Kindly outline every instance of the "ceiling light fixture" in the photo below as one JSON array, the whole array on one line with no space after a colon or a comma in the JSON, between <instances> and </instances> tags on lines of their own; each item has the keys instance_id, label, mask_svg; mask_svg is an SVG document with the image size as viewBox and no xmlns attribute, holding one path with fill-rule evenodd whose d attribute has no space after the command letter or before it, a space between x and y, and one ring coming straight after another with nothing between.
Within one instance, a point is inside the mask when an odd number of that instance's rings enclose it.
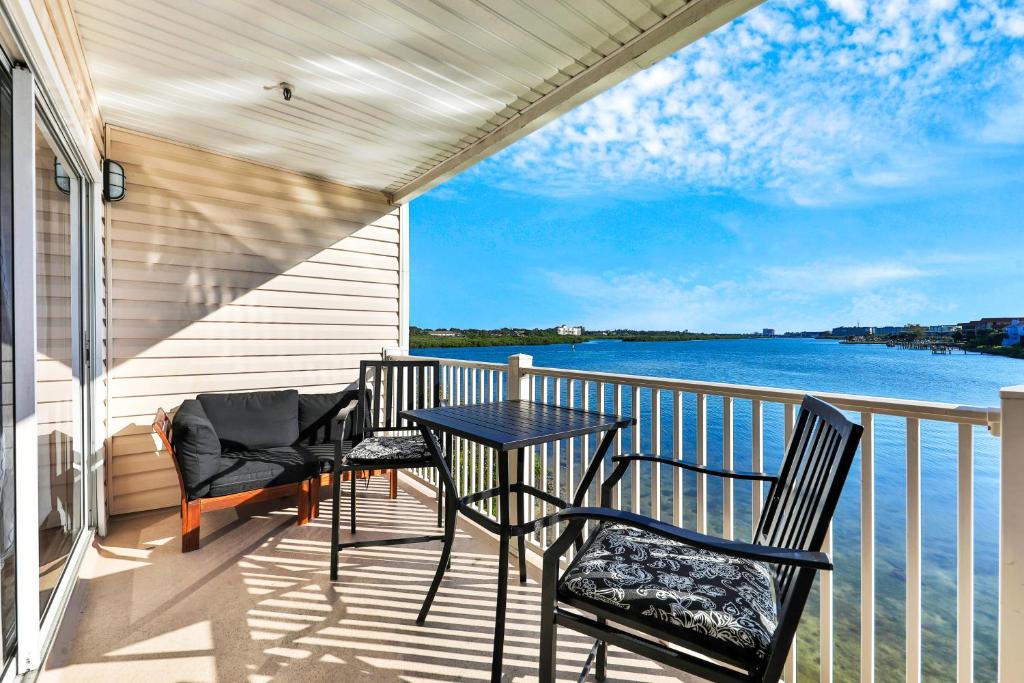
<instances>
[{"instance_id":1,"label":"ceiling light fixture","mask_svg":"<svg viewBox=\"0 0 1024 683\"><path fill-rule=\"evenodd\" d=\"M280 90L282 94L283 98L286 102L291 100L294 92L294 86L287 82L281 82L277 84L268 86L263 86L263 90Z\"/></svg>"}]
</instances>

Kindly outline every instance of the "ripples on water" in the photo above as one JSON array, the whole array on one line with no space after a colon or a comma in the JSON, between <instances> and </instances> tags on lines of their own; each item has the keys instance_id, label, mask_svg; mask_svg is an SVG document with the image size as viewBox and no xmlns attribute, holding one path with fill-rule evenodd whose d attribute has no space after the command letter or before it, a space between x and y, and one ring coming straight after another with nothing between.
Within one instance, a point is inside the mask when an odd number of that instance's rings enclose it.
<instances>
[{"instance_id":1,"label":"ripples on water","mask_svg":"<svg viewBox=\"0 0 1024 683\"><path fill-rule=\"evenodd\" d=\"M504 363L513 352L533 355L533 365L796 389L947 402L980 406L998 406L1000 387L1024 383L1024 360L970 354L934 355L926 351L905 351L878 345L843 345L834 341L793 339L754 339L713 341L630 343L603 341L575 345L436 349L414 350L414 354ZM921 435L924 658L926 681L955 681L956 565L956 426L922 421ZM876 680L904 681L906 421L878 415L875 419L876 525ZM976 633L975 670L977 681L995 680L997 599L998 483L998 440L975 428L975 547ZM845 681L859 678L860 584L860 461L854 463L834 522L835 680ZM765 403L763 436L766 467L777 472L783 448L782 407ZM736 467L750 467L751 431L749 401L734 401L734 454ZM804 680L818 679L817 619L806 618L801 628L799 677ZM708 398L707 452L710 464L721 464L721 400ZM736 485L736 537L749 539L751 514L750 488ZM683 450L686 460L695 460L695 397L688 394L684 400ZM722 533L721 489L709 479L709 532ZM696 479L688 474L684 481L684 525L694 528ZM662 451L672 453L671 402L662 396ZM649 398L641 400L641 448L649 450ZM671 476L662 475L662 511L671 511ZM623 412L631 411L629 392L623 392ZM816 598L807 608L807 616L818 614ZM629 505L629 485L623 480L624 505ZM648 510L649 500L641 500L641 509Z\"/></svg>"}]
</instances>

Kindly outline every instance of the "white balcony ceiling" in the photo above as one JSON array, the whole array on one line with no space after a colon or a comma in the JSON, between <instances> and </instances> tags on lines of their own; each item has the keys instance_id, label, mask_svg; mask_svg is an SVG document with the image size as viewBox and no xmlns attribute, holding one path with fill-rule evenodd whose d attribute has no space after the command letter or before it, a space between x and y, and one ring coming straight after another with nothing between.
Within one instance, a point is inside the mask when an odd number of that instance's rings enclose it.
<instances>
[{"instance_id":1,"label":"white balcony ceiling","mask_svg":"<svg viewBox=\"0 0 1024 683\"><path fill-rule=\"evenodd\" d=\"M757 0L225 0L76 0L75 8L91 74L106 122L216 151L392 194L397 201L407 199L533 130L545 122L749 9ZM294 99L285 103L279 91L263 89L282 81L295 85Z\"/></svg>"}]
</instances>

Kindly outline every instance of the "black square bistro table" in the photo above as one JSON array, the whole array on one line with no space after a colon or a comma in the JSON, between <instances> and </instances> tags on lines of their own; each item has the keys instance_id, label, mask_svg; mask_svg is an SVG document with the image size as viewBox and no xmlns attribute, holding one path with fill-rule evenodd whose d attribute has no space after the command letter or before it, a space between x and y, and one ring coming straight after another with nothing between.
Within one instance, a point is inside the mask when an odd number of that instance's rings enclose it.
<instances>
[{"instance_id":1,"label":"black square bistro table","mask_svg":"<svg viewBox=\"0 0 1024 683\"><path fill-rule=\"evenodd\" d=\"M498 584L491 680L498 682L501 676L507 595L509 542L513 535L518 539L520 582L526 582L525 551L525 535L555 522L555 514L529 521L524 519L524 494L529 494L560 509L567 507L570 503L523 482L524 449L530 446L597 433L604 432L597 451L573 494L571 505L580 506L619 429L635 424L635 419L522 400L510 400L499 402L403 411L400 416L418 425L440 472L446 500L446 538L438 568L417 621L423 623L447 566L454 537L456 511L499 536ZM459 498L451 473L448 461L437 440L436 432L458 436L494 449L498 452L498 487ZM499 499L498 522L471 507L473 503L495 497ZM509 453L516 453L516 482L509 483ZM515 525L510 520L510 493L516 493L517 516Z\"/></svg>"}]
</instances>

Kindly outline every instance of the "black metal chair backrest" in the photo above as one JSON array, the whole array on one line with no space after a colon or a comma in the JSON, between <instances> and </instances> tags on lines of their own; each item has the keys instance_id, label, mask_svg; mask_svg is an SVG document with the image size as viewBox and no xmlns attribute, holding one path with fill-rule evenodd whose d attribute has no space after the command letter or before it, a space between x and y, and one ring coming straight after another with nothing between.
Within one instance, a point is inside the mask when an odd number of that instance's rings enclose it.
<instances>
[{"instance_id":1,"label":"black metal chair backrest","mask_svg":"<svg viewBox=\"0 0 1024 683\"><path fill-rule=\"evenodd\" d=\"M361 436L366 437L383 432L392 434L405 432L419 434L418 427L398 416L401 411L435 407L441 404L440 364L435 360L411 361L365 360L360 362L359 399L357 421L363 427Z\"/></svg>"},{"instance_id":2,"label":"black metal chair backrest","mask_svg":"<svg viewBox=\"0 0 1024 683\"><path fill-rule=\"evenodd\" d=\"M805 396L778 480L772 486L760 518L755 538L756 543L799 550L816 551L821 549L861 437L863 427L848 420L834 407L814 397ZM780 623L775 635L776 640L795 630L816 570L786 565L771 565L775 574ZM781 669L789 648L773 648L772 661L767 662L767 670Z\"/></svg>"}]
</instances>

